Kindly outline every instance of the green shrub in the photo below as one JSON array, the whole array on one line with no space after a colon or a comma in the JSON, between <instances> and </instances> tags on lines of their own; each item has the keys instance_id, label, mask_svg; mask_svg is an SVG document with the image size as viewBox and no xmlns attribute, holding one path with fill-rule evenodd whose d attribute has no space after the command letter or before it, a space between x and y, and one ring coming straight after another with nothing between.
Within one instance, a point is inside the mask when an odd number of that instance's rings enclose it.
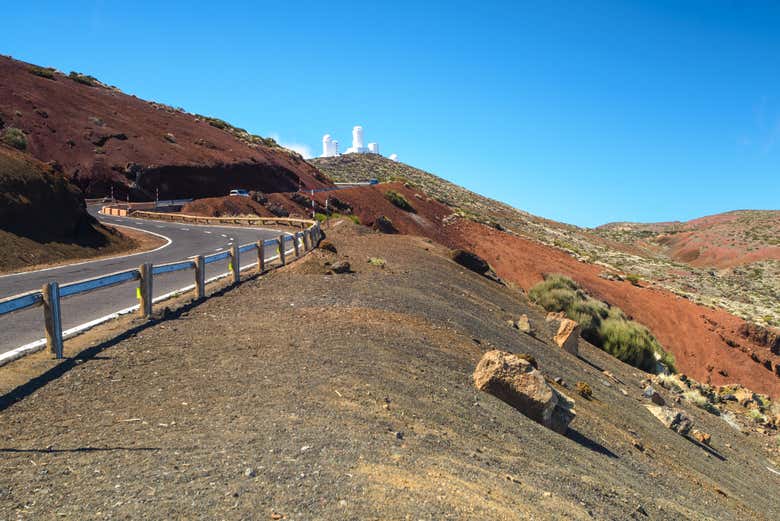
<instances>
[{"instance_id":1,"label":"green shrub","mask_svg":"<svg viewBox=\"0 0 780 521\"><path fill-rule=\"evenodd\" d=\"M27 146L27 139L23 131L17 128L13 127L8 127L3 131L2 136L2 141L8 145L19 150L25 150Z\"/></svg>"},{"instance_id":2,"label":"green shrub","mask_svg":"<svg viewBox=\"0 0 780 521\"><path fill-rule=\"evenodd\" d=\"M323 222L330 218L331 219L347 219L351 220L355 224L360 225L361 223L359 217L356 215L345 215L337 213L333 213L329 216L323 213L315 213L315 221Z\"/></svg>"},{"instance_id":3,"label":"green shrub","mask_svg":"<svg viewBox=\"0 0 780 521\"><path fill-rule=\"evenodd\" d=\"M671 354L665 352L661 345L647 328L627 318L620 308L608 305L589 296L571 279L559 274L551 274L529 290L529 300L552 312L564 312L567 317L579 323L582 328L582 338L597 346L624 362L649 372L656 372L658 359L674 372L674 359Z\"/></svg>"},{"instance_id":4,"label":"green shrub","mask_svg":"<svg viewBox=\"0 0 780 521\"><path fill-rule=\"evenodd\" d=\"M625 276L625 279L629 281L632 285L637 286L641 285L639 283L641 279L640 276L634 273L630 273Z\"/></svg>"},{"instance_id":5,"label":"green shrub","mask_svg":"<svg viewBox=\"0 0 780 521\"><path fill-rule=\"evenodd\" d=\"M624 362L648 372L656 372L656 366L655 351L661 347L649 331L638 323L613 319L603 321L599 330L599 334L602 343L600 347L613 356Z\"/></svg>"},{"instance_id":6,"label":"green shrub","mask_svg":"<svg viewBox=\"0 0 780 521\"><path fill-rule=\"evenodd\" d=\"M99 86L100 82L96 78L92 76L79 73L75 71L71 71L68 76L72 80L78 83L83 84L89 86Z\"/></svg>"},{"instance_id":7,"label":"green shrub","mask_svg":"<svg viewBox=\"0 0 780 521\"><path fill-rule=\"evenodd\" d=\"M48 79L55 79L55 69L51 68L45 68L37 66L32 66L27 69L31 74Z\"/></svg>"},{"instance_id":8,"label":"green shrub","mask_svg":"<svg viewBox=\"0 0 780 521\"><path fill-rule=\"evenodd\" d=\"M415 212L415 210L406 198L401 194L397 192L391 190L384 193L387 200L397 207L405 211L410 212Z\"/></svg>"}]
</instances>

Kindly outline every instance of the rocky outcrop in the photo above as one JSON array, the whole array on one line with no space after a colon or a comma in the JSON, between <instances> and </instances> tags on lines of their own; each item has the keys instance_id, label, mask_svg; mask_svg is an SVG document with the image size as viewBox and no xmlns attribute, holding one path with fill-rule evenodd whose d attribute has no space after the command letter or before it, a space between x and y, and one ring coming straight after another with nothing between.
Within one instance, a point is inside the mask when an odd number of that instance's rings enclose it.
<instances>
[{"instance_id":1,"label":"rocky outcrop","mask_svg":"<svg viewBox=\"0 0 780 521\"><path fill-rule=\"evenodd\" d=\"M775 330L761 326L757 324L745 322L739 327L738 332L741 336L757 344L769 348L773 354L780 355L780 334Z\"/></svg>"},{"instance_id":2,"label":"rocky outcrop","mask_svg":"<svg viewBox=\"0 0 780 521\"><path fill-rule=\"evenodd\" d=\"M556 335L554 336L554 340L557 345L569 353L576 356L578 355L578 344L581 328L578 323L570 319L562 318L559 323L559 326Z\"/></svg>"},{"instance_id":3,"label":"rocky outcrop","mask_svg":"<svg viewBox=\"0 0 780 521\"><path fill-rule=\"evenodd\" d=\"M693 423L684 412L668 407L648 404L644 406L660 421L668 428L682 435L688 435L693 427Z\"/></svg>"},{"instance_id":4,"label":"rocky outcrop","mask_svg":"<svg viewBox=\"0 0 780 521\"><path fill-rule=\"evenodd\" d=\"M528 360L508 352L494 350L486 353L479 362L473 374L475 386L482 391L490 393L513 407L526 416L558 433L565 433L569 424L576 415L573 400L558 392L547 383L543 375Z\"/></svg>"}]
</instances>

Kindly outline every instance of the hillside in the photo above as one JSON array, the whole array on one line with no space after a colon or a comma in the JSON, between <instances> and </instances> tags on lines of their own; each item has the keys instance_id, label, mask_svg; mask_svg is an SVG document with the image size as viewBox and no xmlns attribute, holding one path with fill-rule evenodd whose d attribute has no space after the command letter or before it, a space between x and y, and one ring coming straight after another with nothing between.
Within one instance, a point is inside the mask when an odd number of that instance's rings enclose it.
<instances>
[{"instance_id":1,"label":"hillside","mask_svg":"<svg viewBox=\"0 0 780 521\"><path fill-rule=\"evenodd\" d=\"M11 136L9 141L41 161L56 163L64 175L90 196L103 197L114 186L116 196L123 199L128 192L136 199L153 200L158 189L160 198L205 197L224 194L236 187L267 192L296 190L301 185L307 188L323 187L318 171L293 152L278 146L273 140L252 135L219 119L191 114L179 109L127 95L88 76L76 73L70 75L0 56L0 134Z\"/></svg>"},{"instance_id":2,"label":"hillside","mask_svg":"<svg viewBox=\"0 0 780 521\"><path fill-rule=\"evenodd\" d=\"M708 233L694 235L697 243L705 242L715 234L723 236L719 243L728 244L729 267L717 271L694 263L683 262L690 238L683 242L673 238L668 239L670 246L652 247L609 229L590 230L537 217L502 203L467 190L428 172L373 154L349 154L330 158L317 158L309 161L337 182L353 182L373 178L383 181L398 179L407 180L430 196L452 208L457 216L487 225L520 237L562 250L576 259L622 274L650 281L685 298L709 307L721 308L747 320L766 325L780 326L780 261L776 259L777 247L777 212L748 212L740 218L692 221L703 228L706 222ZM724 248L718 248L714 257L721 258ZM674 222L655 226L660 232L659 226L675 226ZM680 252L677 256L666 251L676 249ZM747 218L749 224L739 224Z\"/></svg>"},{"instance_id":3,"label":"hillside","mask_svg":"<svg viewBox=\"0 0 780 521\"><path fill-rule=\"evenodd\" d=\"M694 266L724 269L767 260L780 261L780 210L769 211L743 210L708 216L686 222L662 223L612 223L598 227L595 232L603 237L628 244L647 251L651 254L662 254L678 262L683 262Z\"/></svg>"},{"instance_id":4,"label":"hillside","mask_svg":"<svg viewBox=\"0 0 780 521\"><path fill-rule=\"evenodd\" d=\"M38 264L55 262L66 259L80 258L119 252L135 247L135 241L99 224L87 213L81 192L57 170L0 143L0 271L21 269Z\"/></svg>"},{"instance_id":5,"label":"hillside","mask_svg":"<svg viewBox=\"0 0 780 521\"><path fill-rule=\"evenodd\" d=\"M668 429L647 409L646 376L581 340L577 357L551 343L552 331L543 314L518 292L452 263L446 249L421 238L373 233L343 220L327 232L335 254L322 249L285 268L226 290L211 299L166 314L168 318L104 342L96 331L90 338L65 342L69 360L57 363L40 354L3 369L0 388L8 390L15 372L23 383L0 399L3 456L0 460L0 517L87 519L436 519L771 520L780 517L777 431L760 432L740 415L726 420L700 409L653 381L660 396L712 437L706 444ZM475 388L472 373L483 354L494 348L533 356L548 384L575 401L576 416L563 435L543 427L496 397ZM526 313L535 334L525 334L507 323ZM349 260L353 273L328 276L329 265ZM588 383L593 395L588 400L575 391L578 382Z\"/></svg>"}]
</instances>

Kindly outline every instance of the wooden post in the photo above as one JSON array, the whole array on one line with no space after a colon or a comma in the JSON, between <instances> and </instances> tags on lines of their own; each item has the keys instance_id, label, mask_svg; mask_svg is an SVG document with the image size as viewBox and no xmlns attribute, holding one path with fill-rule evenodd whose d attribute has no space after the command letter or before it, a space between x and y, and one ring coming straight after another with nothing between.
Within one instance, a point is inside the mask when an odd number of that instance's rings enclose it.
<instances>
[{"instance_id":1,"label":"wooden post","mask_svg":"<svg viewBox=\"0 0 780 521\"><path fill-rule=\"evenodd\" d=\"M257 250L257 263L258 273L263 274L265 271L265 266L264 249L263 240L257 242L256 246Z\"/></svg>"},{"instance_id":2,"label":"wooden post","mask_svg":"<svg viewBox=\"0 0 780 521\"><path fill-rule=\"evenodd\" d=\"M277 240L279 247L278 246L279 254L279 258L281 265L285 265L286 263L284 238L286 237L284 235L280 235Z\"/></svg>"},{"instance_id":3,"label":"wooden post","mask_svg":"<svg viewBox=\"0 0 780 521\"><path fill-rule=\"evenodd\" d=\"M63 345L59 287L57 282L51 282L44 285L42 289L44 314L46 340L46 344L51 353L53 353L57 359L63 358Z\"/></svg>"},{"instance_id":4,"label":"wooden post","mask_svg":"<svg viewBox=\"0 0 780 521\"><path fill-rule=\"evenodd\" d=\"M196 297L199 301L205 297L205 264L203 255L199 255L194 257L195 267L195 281Z\"/></svg>"},{"instance_id":5,"label":"wooden post","mask_svg":"<svg viewBox=\"0 0 780 521\"><path fill-rule=\"evenodd\" d=\"M144 263L139 266L140 279L139 282L139 297L140 301L139 312L139 316L143 318L150 318L152 311L153 287L152 263Z\"/></svg>"},{"instance_id":6,"label":"wooden post","mask_svg":"<svg viewBox=\"0 0 780 521\"><path fill-rule=\"evenodd\" d=\"M293 238L294 251L296 259L300 257L300 255L299 238L297 233L295 233L292 238Z\"/></svg>"},{"instance_id":7,"label":"wooden post","mask_svg":"<svg viewBox=\"0 0 780 521\"><path fill-rule=\"evenodd\" d=\"M232 273L232 279L234 284L239 283L240 279L240 264L239 253L237 244L233 244L230 251L229 262L229 268Z\"/></svg>"}]
</instances>

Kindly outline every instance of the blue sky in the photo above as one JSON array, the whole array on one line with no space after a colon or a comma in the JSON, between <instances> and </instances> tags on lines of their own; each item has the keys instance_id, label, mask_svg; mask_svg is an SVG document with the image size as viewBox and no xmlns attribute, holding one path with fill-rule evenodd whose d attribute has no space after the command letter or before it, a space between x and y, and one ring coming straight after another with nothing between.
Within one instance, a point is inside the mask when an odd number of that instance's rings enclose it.
<instances>
[{"instance_id":1,"label":"blue sky","mask_svg":"<svg viewBox=\"0 0 780 521\"><path fill-rule=\"evenodd\" d=\"M319 153L322 134L330 133L348 147L352 125L363 125L367 141L378 141L381 151L481 193L545 217L590 227L614 220L650 221L683 219L734 209L780 207L780 2L705 1L481 2L276 2L112 2L108 1L18 2L4 13L0 53L42 65L89 73L134 95L222 118L238 126Z\"/></svg>"}]
</instances>

